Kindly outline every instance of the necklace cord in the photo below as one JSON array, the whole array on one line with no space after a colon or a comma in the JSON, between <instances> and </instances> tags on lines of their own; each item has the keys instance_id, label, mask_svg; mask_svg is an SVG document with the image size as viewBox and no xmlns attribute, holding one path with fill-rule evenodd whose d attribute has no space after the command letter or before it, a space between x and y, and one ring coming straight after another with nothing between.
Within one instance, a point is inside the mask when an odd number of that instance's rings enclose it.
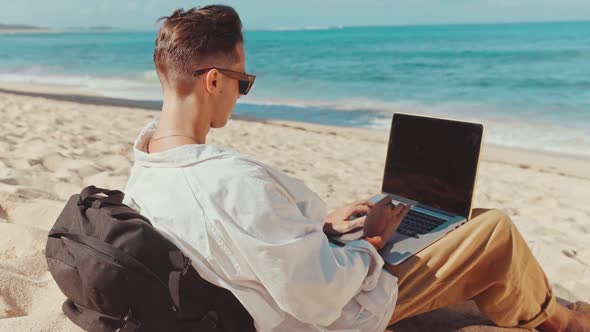
<instances>
[{"instance_id":1,"label":"necklace cord","mask_svg":"<svg viewBox=\"0 0 590 332\"><path fill-rule=\"evenodd\" d=\"M186 135L178 134L170 134L172 135L167 135L157 138L150 138L150 139L147 143L146 149L147 153L150 153L149 148L149 146L152 140L156 141L159 140L170 137L184 137L189 138L196 142L198 141L195 137Z\"/></svg>"}]
</instances>

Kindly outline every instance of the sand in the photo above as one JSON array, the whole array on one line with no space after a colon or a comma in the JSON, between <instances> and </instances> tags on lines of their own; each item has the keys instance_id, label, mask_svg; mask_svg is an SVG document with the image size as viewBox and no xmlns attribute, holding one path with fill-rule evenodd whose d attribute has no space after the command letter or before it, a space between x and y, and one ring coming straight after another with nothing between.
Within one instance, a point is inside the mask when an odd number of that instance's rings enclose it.
<instances>
[{"instance_id":1,"label":"sand","mask_svg":"<svg viewBox=\"0 0 590 332\"><path fill-rule=\"evenodd\" d=\"M137 105L99 98L90 98L82 92L78 98L70 90L52 88L32 93L22 93L34 87L19 87L21 95L0 91L0 331L81 331L61 314L63 296L47 270L44 255L46 235L68 197L88 184L123 189L132 163L132 144L140 129L157 115L157 105ZM498 208L507 212L528 241L534 254L545 270L558 297L564 301L590 300L590 161L573 157L507 149L485 145L475 200L475 207ZM210 143L227 146L278 168L302 180L325 200L330 208L361 198L367 198L379 191L387 142L387 131L334 127L274 121L248 121L233 119L227 127L210 133ZM393 327L393 331L450 330L479 331L495 330L468 302L402 322ZM39 92L44 93L42 98L34 95Z\"/></svg>"}]
</instances>

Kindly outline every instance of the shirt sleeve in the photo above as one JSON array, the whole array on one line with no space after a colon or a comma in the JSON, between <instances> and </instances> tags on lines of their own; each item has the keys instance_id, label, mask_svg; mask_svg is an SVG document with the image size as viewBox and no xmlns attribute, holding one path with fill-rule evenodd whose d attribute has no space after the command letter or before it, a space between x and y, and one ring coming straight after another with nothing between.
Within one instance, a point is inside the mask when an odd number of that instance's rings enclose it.
<instances>
[{"instance_id":1,"label":"shirt sleeve","mask_svg":"<svg viewBox=\"0 0 590 332\"><path fill-rule=\"evenodd\" d=\"M322 230L323 226L321 220L311 220L302 215L296 204L285 189L271 179L252 177L243 177L233 183L225 183L225 205L233 207L227 210L230 218L220 225L224 230L224 241L234 242L228 247L239 248L239 252L233 253L246 263L281 309L303 322L324 326L328 326L340 317L342 310L358 293L375 289L383 264L383 260L373 246L365 241L354 241L341 248L331 244Z\"/></svg>"}]
</instances>

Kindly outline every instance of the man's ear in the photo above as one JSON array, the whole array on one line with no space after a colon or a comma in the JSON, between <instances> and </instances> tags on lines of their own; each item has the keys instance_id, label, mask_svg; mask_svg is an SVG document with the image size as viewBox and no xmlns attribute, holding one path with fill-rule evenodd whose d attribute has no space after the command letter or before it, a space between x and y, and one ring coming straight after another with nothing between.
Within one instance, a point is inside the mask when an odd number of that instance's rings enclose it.
<instances>
[{"instance_id":1,"label":"man's ear","mask_svg":"<svg viewBox=\"0 0 590 332\"><path fill-rule=\"evenodd\" d=\"M218 85L219 76L219 72L215 69L211 69L207 74L206 79L206 88L208 93L212 94L214 93Z\"/></svg>"}]
</instances>

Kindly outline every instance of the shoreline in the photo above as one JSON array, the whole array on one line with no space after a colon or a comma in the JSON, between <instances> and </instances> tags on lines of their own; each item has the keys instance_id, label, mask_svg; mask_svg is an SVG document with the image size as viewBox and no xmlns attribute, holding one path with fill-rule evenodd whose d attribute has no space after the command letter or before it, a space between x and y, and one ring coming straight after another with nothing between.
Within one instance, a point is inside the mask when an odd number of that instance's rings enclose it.
<instances>
[{"instance_id":1,"label":"shoreline","mask_svg":"<svg viewBox=\"0 0 590 332\"><path fill-rule=\"evenodd\" d=\"M504 164L524 169L531 169L546 173L551 173L583 179L590 179L590 158L580 155L547 151L533 150L525 148L502 146L485 142L482 149L481 161ZM132 109L155 111L161 110L162 101L147 101L101 96L91 92L69 86L33 84L0 83L0 93L10 94L35 98L43 98L56 101L103 107L120 107ZM303 122L233 115L231 119L241 121L251 121L266 124L291 128L295 129L332 135L346 135L350 133L360 137L369 142L387 143L389 130L358 127L350 127Z\"/></svg>"}]
</instances>

